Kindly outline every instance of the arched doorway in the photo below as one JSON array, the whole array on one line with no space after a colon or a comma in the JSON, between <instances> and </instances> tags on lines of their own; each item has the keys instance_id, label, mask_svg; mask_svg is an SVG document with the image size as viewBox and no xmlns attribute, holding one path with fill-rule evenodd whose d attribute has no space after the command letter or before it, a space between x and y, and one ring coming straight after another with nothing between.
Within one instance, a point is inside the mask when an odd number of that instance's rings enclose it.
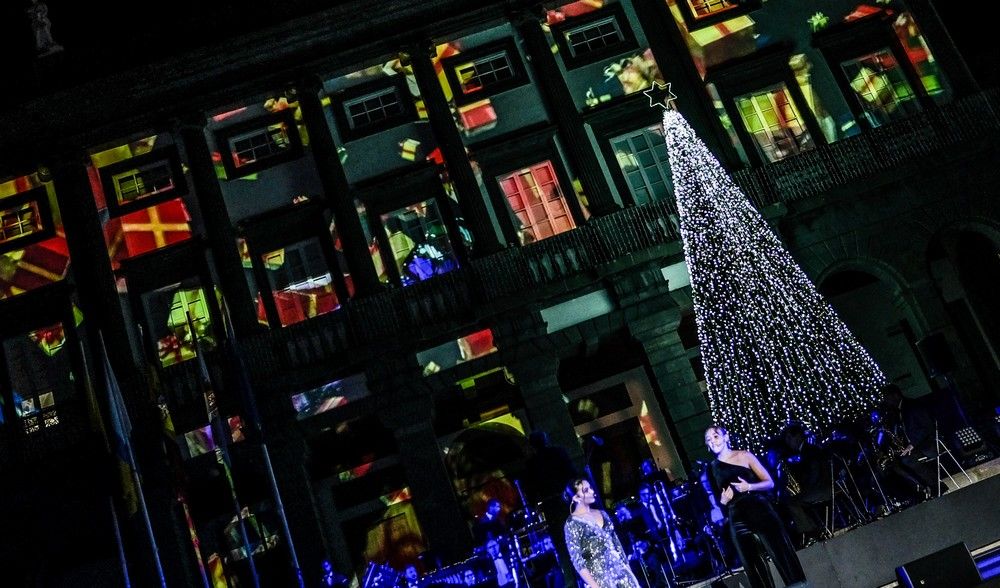
<instances>
[{"instance_id":1,"label":"arched doorway","mask_svg":"<svg viewBox=\"0 0 1000 588\"><path fill-rule=\"evenodd\" d=\"M976 380L967 384L965 393L975 412L988 411L1000 403L1000 299L996 294L996 285L1000 279L1000 247L995 240L978 231L963 228L943 233L932 241L928 250L928 271L969 361Z\"/></svg>"},{"instance_id":2,"label":"arched doorway","mask_svg":"<svg viewBox=\"0 0 1000 588\"><path fill-rule=\"evenodd\" d=\"M856 269L842 269L827 276L822 280L819 289L851 331L862 343L882 369L889 380L899 385L908 397L919 397L930 393L932 389L917 351L914 314L908 304L901 298L899 287L882 279L871 273Z\"/></svg>"}]
</instances>

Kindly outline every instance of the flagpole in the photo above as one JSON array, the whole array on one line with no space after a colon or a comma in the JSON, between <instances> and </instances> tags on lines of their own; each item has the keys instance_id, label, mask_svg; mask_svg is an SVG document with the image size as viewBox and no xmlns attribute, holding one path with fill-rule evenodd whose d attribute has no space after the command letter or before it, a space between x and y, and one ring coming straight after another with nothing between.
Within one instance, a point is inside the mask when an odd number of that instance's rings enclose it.
<instances>
[{"instance_id":1,"label":"flagpole","mask_svg":"<svg viewBox=\"0 0 1000 588\"><path fill-rule=\"evenodd\" d=\"M187 500L186 493L174 473L173 478L177 502L182 506L189 537L195 556L204 588L211 588L200 547L200 542ZM166 420L170 420L169 411L165 400L161 406L159 397L151 400L156 402L161 411L161 428L163 435L162 444L167 461L171 461L170 451L166 444L170 443L177 444L171 420L170 431L171 435L168 442L167 435ZM156 368L148 358L148 354L144 350L143 355L146 359L148 375L147 386L157 394L161 393L158 385L153 386ZM139 334L140 345L145 344L144 330L141 324L137 323L136 327ZM176 464L170 463L171 468Z\"/></svg>"},{"instance_id":2,"label":"flagpole","mask_svg":"<svg viewBox=\"0 0 1000 588\"><path fill-rule=\"evenodd\" d=\"M84 347L82 338L78 338L78 345L82 362L84 379L87 395L88 411L92 420L91 424L98 429L103 441L105 451L110 453L110 449L107 434L93 388L93 381ZM117 550L126 588L131 588L131 583L118 516L115 508L113 496L109 493L108 502L113 524Z\"/></svg>"},{"instance_id":3,"label":"flagpole","mask_svg":"<svg viewBox=\"0 0 1000 588\"><path fill-rule=\"evenodd\" d=\"M196 350L197 357L203 380L203 385L208 387L203 391L210 427L212 431L214 444L214 452L219 465L223 467L229 488L245 550L254 586L260 588L260 583L253 556L253 550L242 514L242 510L231 473L230 459L225 449L227 445L226 431L222 424L214 391L204 356L204 350L201 346L190 311L186 312L188 325ZM261 541L267 541L262 533Z\"/></svg>"},{"instance_id":4,"label":"flagpole","mask_svg":"<svg viewBox=\"0 0 1000 588\"><path fill-rule=\"evenodd\" d=\"M131 588L131 583L128 569L127 560L125 554L119 522L114 503L113 497L109 495L108 500L112 518L115 537L116 538L117 550L126 588Z\"/></svg>"},{"instance_id":5,"label":"flagpole","mask_svg":"<svg viewBox=\"0 0 1000 588\"><path fill-rule=\"evenodd\" d=\"M131 443L131 423L109 359L102 331L98 329L98 335L103 355L107 389L111 403L113 424L117 434L121 436L127 456L140 506L154 558L155 565L162 588L167 588L166 582L158 547L152 527L137 466L133 449Z\"/></svg>"},{"instance_id":6,"label":"flagpole","mask_svg":"<svg viewBox=\"0 0 1000 588\"><path fill-rule=\"evenodd\" d=\"M226 337L233 352L237 363L236 368L240 374L241 384L246 388L241 391L246 395L244 402L250 424L255 431L261 446L261 451L268 475L269 482L292 562L300 588L305 588L304 579L297 555L280 492L276 479L268 447L263 434L263 426L257 413L252 393L246 380L245 368L241 354L237 351L235 335L232 331L232 324L227 303L223 300L223 308Z\"/></svg>"}]
</instances>

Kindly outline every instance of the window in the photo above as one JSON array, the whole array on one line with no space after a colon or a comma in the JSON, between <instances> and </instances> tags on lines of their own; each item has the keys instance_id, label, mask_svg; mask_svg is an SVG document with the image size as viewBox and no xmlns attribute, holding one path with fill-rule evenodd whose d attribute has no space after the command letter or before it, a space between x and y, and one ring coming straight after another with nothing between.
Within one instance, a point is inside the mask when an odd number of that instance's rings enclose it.
<instances>
[{"instance_id":1,"label":"window","mask_svg":"<svg viewBox=\"0 0 1000 588\"><path fill-rule=\"evenodd\" d=\"M574 228L575 224L569 210L550 161L544 161L496 179L499 184L512 210L520 222L519 234L523 244L547 238Z\"/></svg>"},{"instance_id":2,"label":"window","mask_svg":"<svg viewBox=\"0 0 1000 588\"><path fill-rule=\"evenodd\" d=\"M261 257L281 325L286 326L317 316L328 313L340 308L340 302L328 267L318 240L314 238L265 253Z\"/></svg>"},{"instance_id":3,"label":"window","mask_svg":"<svg viewBox=\"0 0 1000 588\"><path fill-rule=\"evenodd\" d=\"M289 136L290 131L287 124L280 122L269 125L263 129L259 129L237 135L231 138L229 144L234 163L237 168L254 163L261 159L265 159L289 148L291 143Z\"/></svg>"},{"instance_id":4,"label":"window","mask_svg":"<svg viewBox=\"0 0 1000 588\"><path fill-rule=\"evenodd\" d=\"M31 434L60 424L60 407L74 395L74 380L71 367L70 354L66 345L66 334L61 321L25 333L4 338L3 353L6 360L14 411L27 433Z\"/></svg>"},{"instance_id":5,"label":"window","mask_svg":"<svg viewBox=\"0 0 1000 588\"><path fill-rule=\"evenodd\" d=\"M417 120L416 108L407 85L405 76L394 76L386 79L379 79L349 88L331 97L331 102L338 129L345 140L354 140Z\"/></svg>"},{"instance_id":6,"label":"window","mask_svg":"<svg viewBox=\"0 0 1000 588\"><path fill-rule=\"evenodd\" d=\"M0 253L14 249L18 249L48 238L54 235L54 229L51 217L47 195L45 188L37 188L0 200Z\"/></svg>"},{"instance_id":7,"label":"window","mask_svg":"<svg viewBox=\"0 0 1000 588\"><path fill-rule=\"evenodd\" d=\"M867 55L841 63L841 67L870 125L874 127L908 116L920 110L916 96L907 80L904 72L889 49L884 48Z\"/></svg>"},{"instance_id":8,"label":"window","mask_svg":"<svg viewBox=\"0 0 1000 588\"><path fill-rule=\"evenodd\" d=\"M380 215L388 246L388 256L384 252L382 256L386 263L391 263L396 269L403 285L410 285L449 272L458 267L457 259L436 200L428 199Z\"/></svg>"},{"instance_id":9,"label":"window","mask_svg":"<svg viewBox=\"0 0 1000 588\"><path fill-rule=\"evenodd\" d=\"M552 33L557 43L565 65L569 68L574 68L595 62L605 58L620 54L637 47L636 41L620 4L612 4L607 7L563 22L552 26Z\"/></svg>"},{"instance_id":10,"label":"window","mask_svg":"<svg viewBox=\"0 0 1000 588\"><path fill-rule=\"evenodd\" d=\"M146 327L156 347L157 356L161 366L166 367L197 357L197 351L199 346L203 349L211 349L215 347L215 339L204 289L200 287L197 280L190 280L190 283L178 283L143 294L142 298L147 321Z\"/></svg>"},{"instance_id":11,"label":"window","mask_svg":"<svg viewBox=\"0 0 1000 588\"><path fill-rule=\"evenodd\" d=\"M188 193L178 153L173 146L156 149L150 152L123 160L100 168L101 183L112 216L116 216Z\"/></svg>"},{"instance_id":12,"label":"window","mask_svg":"<svg viewBox=\"0 0 1000 588\"><path fill-rule=\"evenodd\" d=\"M687 27L691 31L710 26L747 14L761 6L761 0L678 0L677 6Z\"/></svg>"},{"instance_id":13,"label":"window","mask_svg":"<svg viewBox=\"0 0 1000 588\"><path fill-rule=\"evenodd\" d=\"M384 88L370 94L345 102L344 107L347 112L352 130L363 127L388 119L393 116L401 114L403 110L400 102L400 98L394 88Z\"/></svg>"},{"instance_id":14,"label":"window","mask_svg":"<svg viewBox=\"0 0 1000 588\"><path fill-rule=\"evenodd\" d=\"M217 140L224 153L222 159L229 178L241 177L299 157L302 152L302 144L298 129L294 119L294 109L289 108L267 116L218 131Z\"/></svg>"},{"instance_id":15,"label":"window","mask_svg":"<svg viewBox=\"0 0 1000 588\"><path fill-rule=\"evenodd\" d=\"M467 104L515 87L527 83L527 76L520 61L518 51L512 39L507 39L497 43L493 43L442 59L444 72L455 97L456 104L461 105Z\"/></svg>"},{"instance_id":16,"label":"window","mask_svg":"<svg viewBox=\"0 0 1000 588\"><path fill-rule=\"evenodd\" d=\"M768 162L774 162L813 147L812 139L784 83L779 83L765 89L737 97L736 103L739 114L746 129L753 138L758 149Z\"/></svg>"},{"instance_id":17,"label":"window","mask_svg":"<svg viewBox=\"0 0 1000 588\"><path fill-rule=\"evenodd\" d=\"M812 44L822 51L858 123L864 128L873 128L902 119L938 102L947 101L951 95L947 81L941 74L911 15L905 12L897 16L884 9L866 12L860 8L841 23L813 33Z\"/></svg>"},{"instance_id":18,"label":"window","mask_svg":"<svg viewBox=\"0 0 1000 588\"><path fill-rule=\"evenodd\" d=\"M613 138L611 143L618 164L623 174L635 204L642 205L650 202L667 200L672 197L673 189L666 146L658 125Z\"/></svg>"}]
</instances>

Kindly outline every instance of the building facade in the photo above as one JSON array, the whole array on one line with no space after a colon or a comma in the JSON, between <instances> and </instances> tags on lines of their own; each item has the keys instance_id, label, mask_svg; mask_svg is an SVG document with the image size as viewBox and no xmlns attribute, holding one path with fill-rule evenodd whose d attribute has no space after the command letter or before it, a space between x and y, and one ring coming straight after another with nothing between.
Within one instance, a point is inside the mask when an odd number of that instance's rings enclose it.
<instances>
[{"instance_id":1,"label":"building facade","mask_svg":"<svg viewBox=\"0 0 1000 588\"><path fill-rule=\"evenodd\" d=\"M351 3L329 8L302 2L279 12L229 13L214 41L79 71L87 60L111 53L106 38L89 45L52 11L54 41L31 56L34 95L9 101L0 133L0 308L3 312L0 393L5 505L19 534L4 546L4 567L24 583L120 577L112 513L117 514L131 573L152 582L151 528L169 585L200 585L200 574L248 575L247 540L264 585L288 585L292 549L308 583L316 582L324 558L343 571L360 574L369 560L396 567L463 560L472 548L471 521L497 496L512 522L540 499L526 466L529 434L542 430L592 476L608 506L631 496L646 457L681 478L693 477L711 419L660 116L641 92L654 82L670 82L681 110L891 379L913 398L946 390L977 420L1000 403L1000 310L993 286L1000 281L996 90L980 90L928 0L829 3L828 13L788 0L583 0L562 5L444 0L417 5ZM112 378L122 390L142 485L137 488L119 461L120 420L105 391ZM207 35L211 24L175 18L172 30L149 33L159 44L185 26Z\"/></svg>"}]
</instances>

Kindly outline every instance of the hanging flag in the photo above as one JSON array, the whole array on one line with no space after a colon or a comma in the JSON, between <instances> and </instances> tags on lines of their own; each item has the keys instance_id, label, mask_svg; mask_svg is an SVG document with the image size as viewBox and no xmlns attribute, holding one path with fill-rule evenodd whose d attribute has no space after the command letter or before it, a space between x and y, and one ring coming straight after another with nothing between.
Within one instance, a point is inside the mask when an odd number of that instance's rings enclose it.
<instances>
[{"instance_id":1,"label":"hanging flag","mask_svg":"<svg viewBox=\"0 0 1000 588\"><path fill-rule=\"evenodd\" d=\"M214 451L218 464L222 469L230 490L230 494L239 526L243 547L248 555L246 559L249 565L254 587L259 588L260 584L253 555L254 550L249 538L245 524L241 516L242 509L232 476L231 461L228 450L230 440L228 431L221 418L217 401L205 359L205 354L201 344L201 340L193 326L193 317L188 313L188 319L195 342L202 390L204 397L209 424L215 443Z\"/></svg>"},{"instance_id":2,"label":"hanging flag","mask_svg":"<svg viewBox=\"0 0 1000 588\"><path fill-rule=\"evenodd\" d=\"M140 478L131 441L132 426L117 379L111 366L102 333L98 331L103 361L105 387L108 395L109 411L112 423L112 448L119 462L119 469L122 474L122 483L123 497L130 516L141 510L153 554L158 577L163 588L167 586L158 550L157 544L142 491Z\"/></svg>"},{"instance_id":3,"label":"hanging flag","mask_svg":"<svg viewBox=\"0 0 1000 588\"><path fill-rule=\"evenodd\" d=\"M138 490L134 481L136 477L136 469L133 452L130 443L132 427L116 377L108 359L102 338L101 342L103 361L105 389L108 395L108 404L112 427L109 441L110 447L117 459L121 482L123 503L129 516L134 516L139 509Z\"/></svg>"}]
</instances>

